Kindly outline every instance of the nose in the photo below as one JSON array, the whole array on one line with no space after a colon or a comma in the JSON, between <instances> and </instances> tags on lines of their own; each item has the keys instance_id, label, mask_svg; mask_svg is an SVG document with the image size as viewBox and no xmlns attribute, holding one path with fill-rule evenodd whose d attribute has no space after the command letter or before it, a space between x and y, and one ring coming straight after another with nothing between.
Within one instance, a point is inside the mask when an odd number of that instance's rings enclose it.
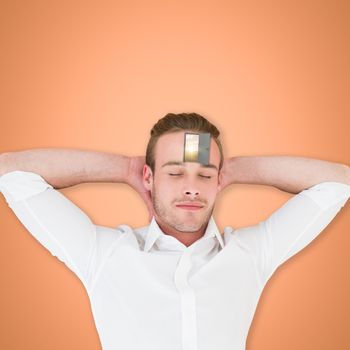
<instances>
[{"instance_id":1,"label":"nose","mask_svg":"<svg viewBox=\"0 0 350 350\"><path fill-rule=\"evenodd\" d=\"M193 184L187 184L183 192L185 197L190 197L188 198L194 199L199 196L200 193L197 187Z\"/></svg>"},{"instance_id":2,"label":"nose","mask_svg":"<svg viewBox=\"0 0 350 350\"><path fill-rule=\"evenodd\" d=\"M185 191L185 196L188 197L192 197L190 198L194 197L193 198L199 195L199 192L197 191Z\"/></svg>"}]
</instances>

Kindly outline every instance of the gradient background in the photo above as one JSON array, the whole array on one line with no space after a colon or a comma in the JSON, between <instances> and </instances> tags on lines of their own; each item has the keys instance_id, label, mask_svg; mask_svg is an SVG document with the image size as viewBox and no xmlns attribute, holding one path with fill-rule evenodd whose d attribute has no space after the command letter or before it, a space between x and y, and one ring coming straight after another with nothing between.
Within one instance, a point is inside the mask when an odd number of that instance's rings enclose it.
<instances>
[{"instance_id":1,"label":"gradient background","mask_svg":"<svg viewBox=\"0 0 350 350\"><path fill-rule=\"evenodd\" d=\"M28 1L4 0L0 6L1 48L1 66L0 106L1 126L0 152L47 147L75 148L138 155L144 154L150 129L155 122L168 112L200 112L220 128L226 156L249 155L289 155L310 157L350 164L349 50L350 8L348 1L171 1ZM350 296L349 276L350 208L347 204L318 238L279 268L263 291L247 340L247 350L324 350L349 348ZM97 350L101 347L92 316L87 294L78 278L33 238L1 198L0 203L0 349L74 349ZM91 183L60 190L86 212L96 224L108 226L127 224L137 227L147 224L147 210L138 194L125 184ZM268 186L233 185L218 197L214 215L221 231L226 225L239 227L256 224L282 205L293 195Z\"/></svg>"}]
</instances>

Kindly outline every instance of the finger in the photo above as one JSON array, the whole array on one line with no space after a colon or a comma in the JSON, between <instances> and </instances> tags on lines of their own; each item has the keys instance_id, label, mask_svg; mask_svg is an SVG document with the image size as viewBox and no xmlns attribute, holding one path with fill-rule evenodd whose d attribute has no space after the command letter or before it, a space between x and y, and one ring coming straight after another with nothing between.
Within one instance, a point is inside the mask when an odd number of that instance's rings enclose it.
<instances>
[{"instance_id":1,"label":"finger","mask_svg":"<svg viewBox=\"0 0 350 350\"><path fill-rule=\"evenodd\" d=\"M153 206L149 207L148 206L149 221L149 223L152 219L154 215L154 213Z\"/></svg>"},{"instance_id":2,"label":"finger","mask_svg":"<svg viewBox=\"0 0 350 350\"><path fill-rule=\"evenodd\" d=\"M149 221L151 221L154 215L154 210L153 203L150 197L149 198L149 207L148 205L149 209L149 214L150 218Z\"/></svg>"},{"instance_id":3,"label":"finger","mask_svg":"<svg viewBox=\"0 0 350 350\"><path fill-rule=\"evenodd\" d=\"M150 218L151 220L154 215L154 212L153 203L150 201L148 205L149 214L150 216Z\"/></svg>"},{"instance_id":4,"label":"finger","mask_svg":"<svg viewBox=\"0 0 350 350\"><path fill-rule=\"evenodd\" d=\"M139 193L144 201L146 205L150 216L152 217L153 215L153 204L150 193L149 191L141 191L143 192L139 192Z\"/></svg>"}]
</instances>

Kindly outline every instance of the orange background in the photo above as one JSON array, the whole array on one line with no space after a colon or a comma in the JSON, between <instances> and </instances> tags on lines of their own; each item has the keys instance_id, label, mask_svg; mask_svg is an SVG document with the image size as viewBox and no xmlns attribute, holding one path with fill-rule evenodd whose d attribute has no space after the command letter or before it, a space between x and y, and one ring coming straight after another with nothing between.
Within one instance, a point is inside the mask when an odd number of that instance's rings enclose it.
<instances>
[{"instance_id":1,"label":"orange background","mask_svg":"<svg viewBox=\"0 0 350 350\"><path fill-rule=\"evenodd\" d=\"M350 165L349 74L349 2L336 0L318 1L137 1L26 1L6 0L0 6L1 46L1 78L0 105L1 127L0 152L47 147L75 148L138 155L144 154L150 129L155 122L168 112L196 112L204 115L220 129L226 156L249 155L291 155L318 158ZM350 316L349 285L350 209L348 203L329 226L306 248L288 261L274 274L263 292L247 339L247 350L310 350L348 349ZM30 236L2 198L0 204L0 294L0 349L74 349L96 350L101 348L85 290L76 276ZM97 225L116 226L123 223L137 227L147 224L147 210L138 194L125 184L91 183L60 190L88 214ZM218 197L214 215L221 231L227 224L237 227L252 225L265 218L293 195L268 186L233 185Z\"/></svg>"}]
</instances>

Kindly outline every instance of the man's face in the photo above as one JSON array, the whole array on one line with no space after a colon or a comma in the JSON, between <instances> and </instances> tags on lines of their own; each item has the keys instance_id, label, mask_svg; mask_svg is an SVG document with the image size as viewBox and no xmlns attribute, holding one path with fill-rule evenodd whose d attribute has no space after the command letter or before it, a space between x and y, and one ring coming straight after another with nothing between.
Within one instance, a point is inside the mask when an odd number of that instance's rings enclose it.
<instances>
[{"instance_id":1,"label":"man's face","mask_svg":"<svg viewBox=\"0 0 350 350\"><path fill-rule=\"evenodd\" d=\"M185 131L181 131L162 135L158 140L155 149L155 171L153 175L150 169L146 164L144 170L144 184L147 189L151 191L156 220L169 228L182 232L195 232L206 226L214 208L214 204L216 196L219 190L218 177L218 172L220 160L220 154L219 149L215 141L211 138L209 161L209 167L197 162L183 162L184 146L184 135ZM181 205L194 205L198 207L181 206ZM175 162L181 164L171 164Z\"/></svg>"}]
</instances>

